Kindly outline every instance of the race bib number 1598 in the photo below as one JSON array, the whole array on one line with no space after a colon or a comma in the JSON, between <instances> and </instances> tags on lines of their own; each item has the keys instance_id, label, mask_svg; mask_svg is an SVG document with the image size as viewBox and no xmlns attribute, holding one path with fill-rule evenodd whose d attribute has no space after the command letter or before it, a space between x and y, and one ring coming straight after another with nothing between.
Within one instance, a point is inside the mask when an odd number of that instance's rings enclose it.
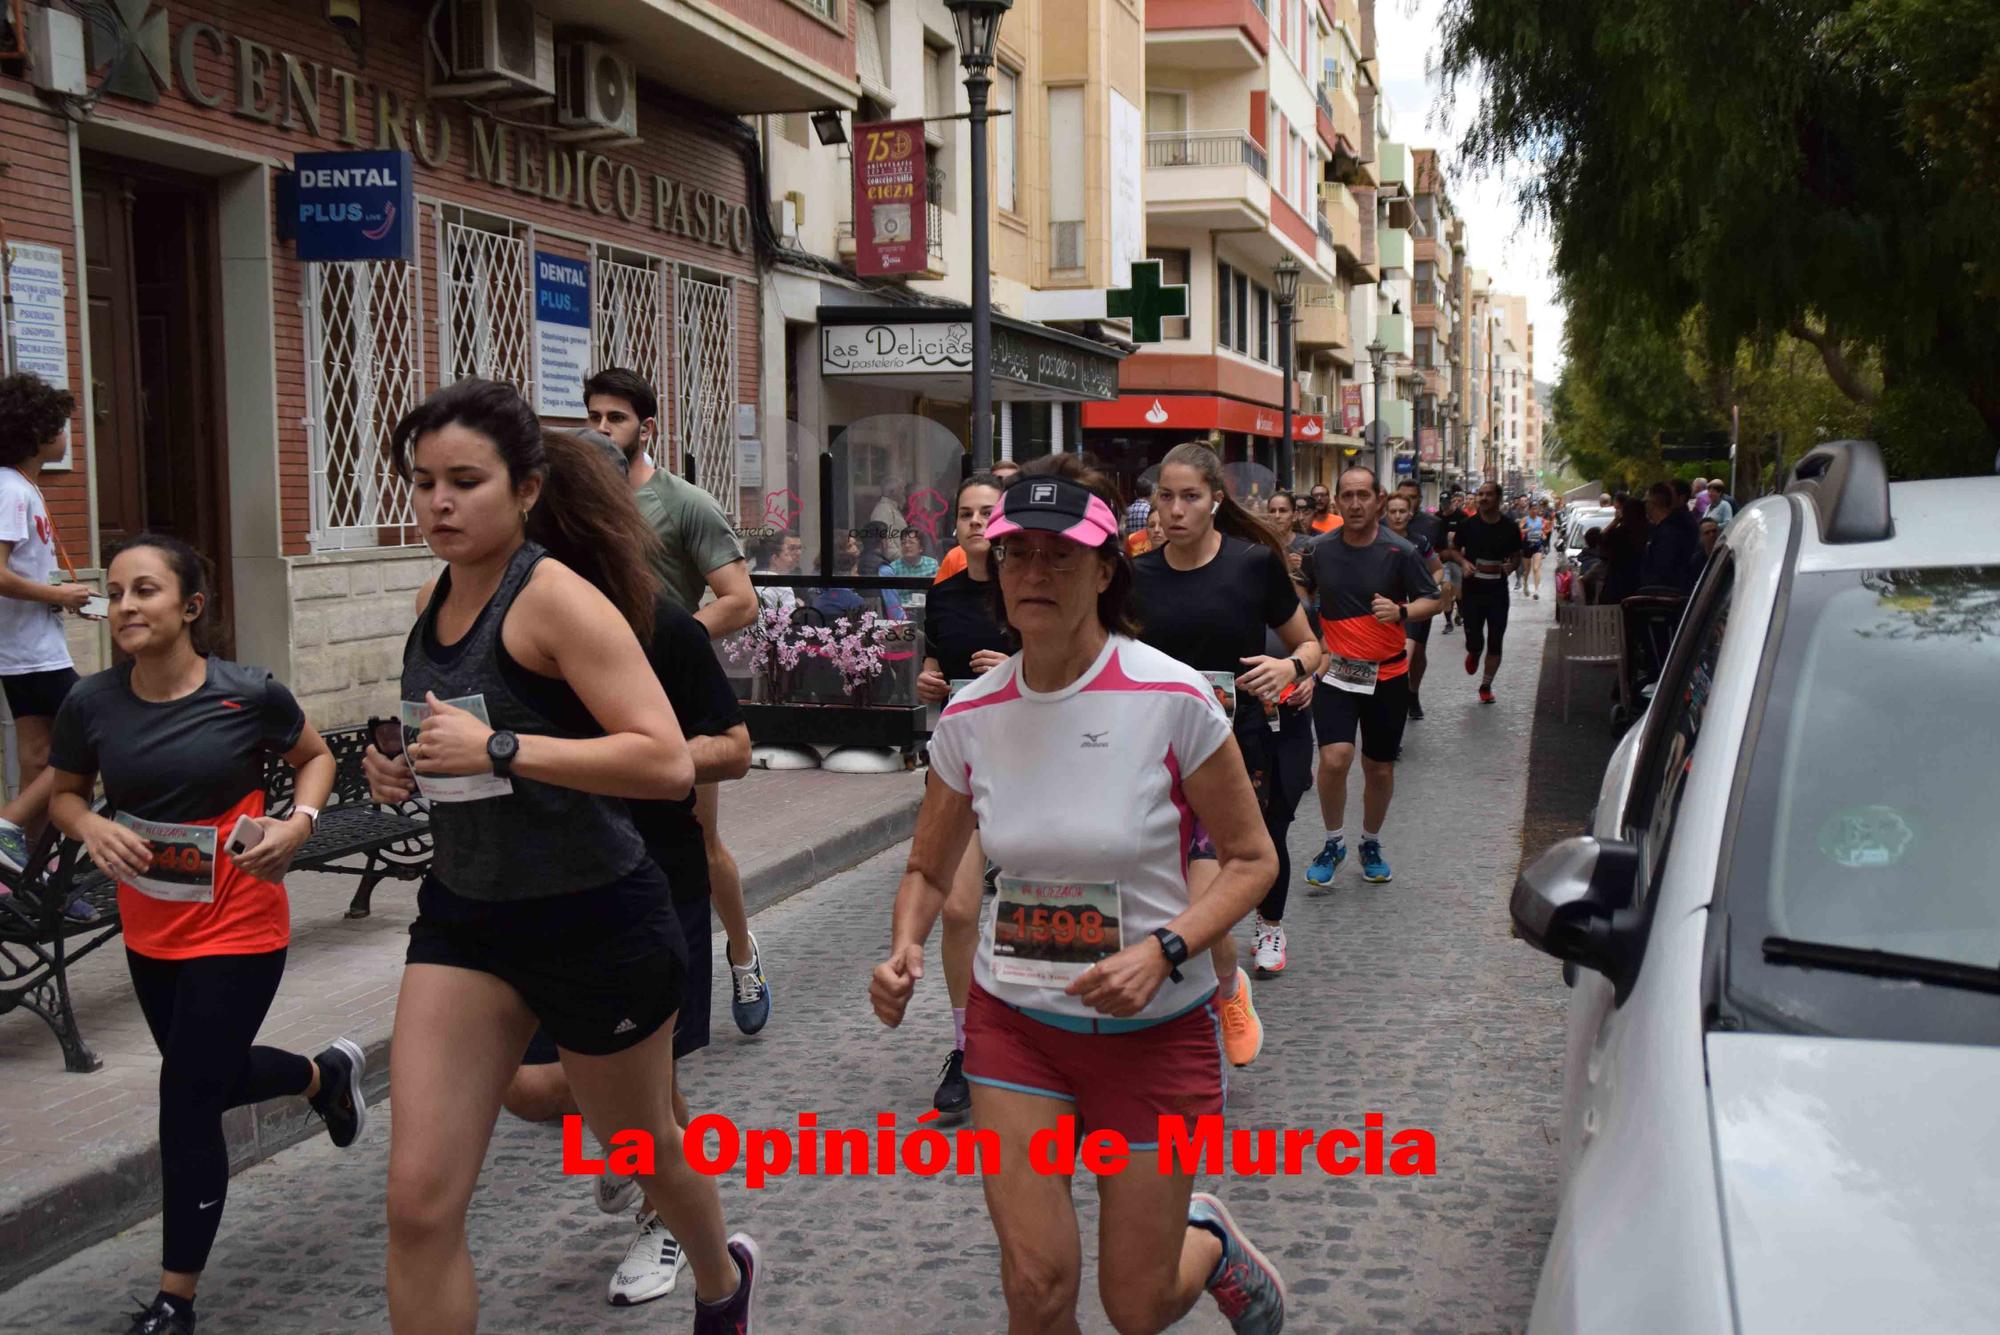
<instances>
[{"instance_id":1,"label":"race bib number 1598","mask_svg":"<svg viewBox=\"0 0 2000 1335\"><path fill-rule=\"evenodd\" d=\"M998 982L1063 987L1093 965L1123 948L1118 887L1113 883L1037 881L1003 875L997 879L990 945L994 977Z\"/></svg>"}]
</instances>

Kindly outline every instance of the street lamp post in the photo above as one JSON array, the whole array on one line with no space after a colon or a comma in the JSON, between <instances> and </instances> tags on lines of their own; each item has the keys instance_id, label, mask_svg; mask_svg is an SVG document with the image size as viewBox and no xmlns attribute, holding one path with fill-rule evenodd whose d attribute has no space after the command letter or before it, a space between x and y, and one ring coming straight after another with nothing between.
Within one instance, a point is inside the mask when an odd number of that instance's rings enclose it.
<instances>
[{"instance_id":1,"label":"street lamp post","mask_svg":"<svg viewBox=\"0 0 2000 1335\"><path fill-rule=\"evenodd\" d=\"M1382 419L1382 390L1384 365L1388 349L1378 336L1365 349L1370 356L1373 379L1374 412L1373 416L1374 444L1376 451L1374 467L1380 467L1380 448L1386 434Z\"/></svg>"},{"instance_id":2,"label":"street lamp post","mask_svg":"<svg viewBox=\"0 0 2000 1335\"><path fill-rule=\"evenodd\" d=\"M975 471L989 470L993 462L992 417L990 250L987 113L994 50L1001 21L1014 0L945 0L957 28L960 59L969 102L971 192L972 384L972 466Z\"/></svg>"},{"instance_id":3,"label":"street lamp post","mask_svg":"<svg viewBox=\"0 0 2000 1335\"><path fill-rule=\"evenodd\" d=\"M1303 268L1295 258L1286 254L1273 268L1274 294L1278 310L1280 359L1283 370L1283 435L1278 453L1277 486L1288 491L1293 487L1294 424L1293 419L1294 392L1293 315Z\"/></svg>"}]
</instances>

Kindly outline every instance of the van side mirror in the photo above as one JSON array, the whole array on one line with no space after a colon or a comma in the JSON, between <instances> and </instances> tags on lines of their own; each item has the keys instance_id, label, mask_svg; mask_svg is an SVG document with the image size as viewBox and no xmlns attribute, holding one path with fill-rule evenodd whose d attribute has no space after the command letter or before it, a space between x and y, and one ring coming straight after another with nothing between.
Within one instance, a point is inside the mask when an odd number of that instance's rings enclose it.
<instances>
[{"instance_id":1,"label":"van side mirror","mask_svg":"<svg viewBox=\"0 0 2000 1335\"><path fill-rule=\"evenodd\" d=\"M1611 981L1621 1005L1636 980L1643 944L1643 911L1630 907L1637 884L1638 850L1628 842L1581 836L1557 842L1520 873L1509 904L1516 935L1536 948L1563 961L1599 972Z\"/></svg>"}]
</instances>

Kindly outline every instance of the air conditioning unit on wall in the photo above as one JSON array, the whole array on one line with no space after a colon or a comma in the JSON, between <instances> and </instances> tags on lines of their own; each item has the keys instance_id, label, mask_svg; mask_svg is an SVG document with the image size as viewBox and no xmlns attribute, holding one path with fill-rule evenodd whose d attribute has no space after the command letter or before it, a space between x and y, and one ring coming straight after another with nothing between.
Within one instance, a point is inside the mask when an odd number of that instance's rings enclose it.
<instances>
[{"instance_id":1,"label":"air conditioning unit on wall","mask_svg":"<svg viewBox=\"0 0 2000 1335\"><path fill-rule=\"evenodd\" d=\"M633 64L609 46L585 38L560 42L557 55L556 123L576 133L563 138L610 137L637 138L638 87Z\"/></svg>"},{"instance_id":2,"label":"air conditioning unit on wall","mask_svg":"<svg viewBox=\"0 0 2000 1335\"><path fill-rule=\"evenodd\" d=\"M430 56L425 62L427 93L432 96L479 96L491 93L526 92L548 97L556 92L556 48L553 23L526 0L436 0L429 31Z\"/></svg>"}]
</instances>

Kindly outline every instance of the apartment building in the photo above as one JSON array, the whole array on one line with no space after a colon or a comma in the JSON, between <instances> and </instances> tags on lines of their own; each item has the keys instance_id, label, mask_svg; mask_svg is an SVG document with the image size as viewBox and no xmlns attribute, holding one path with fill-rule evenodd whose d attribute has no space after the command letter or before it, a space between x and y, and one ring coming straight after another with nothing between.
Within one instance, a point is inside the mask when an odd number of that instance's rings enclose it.
<instances>
[{"instance_id":1,"label":"apartment building","mask_svg":"<svg viewBox=\"0 0 2000 1335\"><path fill-rule=\"evenodd\" d=\"M1364 404L1367 423L1363 433L1369 448L1360 456L1391 484L1400 471L1414 469L1417 438L1417 407L1425 386L1418 358L1416 311L1417 243L1431 236L1416 208L1415 154L1396 134L1396 113L1385 97L1377 101L1378 146L1374 259L1377 281L1372 292L1373 338L1384 350L1382 365L1372 368Z\"/></svg>"},{"instance_id":2,"label":"apartment building","mask_svg":"<svg viewBox=\"0 0 2000 1335\"><path fill-rule=\"evenodd\" d=\"M1324 472L1320 450L1339 380L1325 372L1352 359L1351 334L1339 328L1343 242L1350 270L1360 262L1359 217L1324 189L1346 128L1346 162L1361 156L1359 10L1323 0L1151 0L1144 14L1144 195L1147 256L1162 262L1166 282L1189 285L1190 315L1167 323L1162 343L1145 345L1121 364L1117 402L1085 405L1082 416L1086 444L1125 477L1135 477L1182 440L1207 439L1230 461L1280 471L1285 382L1294 380L1294 446L1307 445L1305 480ZM1284 258L1301 266L1301 317L1313 323L1290 367L1281 354L1273 269ZM1323 369L1298 383L1299 366ZM1327 88L1329 64L1342 86Z\"/></svg>"},{"instance_id":3,"label":"apartment building","mask_svg":"<svg viewBox=\"0 0 2000 1335\"><path fill-rule=\"evenodd\" d=\"M1463 482L1468 486L1493 473L1489 453L1493 438L1492 357L1493 337L1492 287L1489 273L1469 265L1465 273L1465 287L1463 428L1465 447Z\"/></svg>"},{"instance_id":4,"label":"apartment building","mask_svg":"<svg viewBox=\"0 0 2000 1335\"><path fill-rule=\"evenodd\" d=\"M1436 496L1439 487L1462 471L1458 452L1460 407L1465 389L1462 350L1465 228L1450 200L1436 149L1419 148L1412 151L1415 214L1413 290L1415 336L1414 364L1419 376L1412 453L1427 498Z\"/></svg>"},{"instance_id":5,"label":"apartment building","mask_svg":"<svg viewBox=\"0 0 2000 1335\"><path fill-rule=\"evenodd\" d=\"M854 17L859 103L830 146L807 115L766 116L762 122L769 206L780 243L763 292L762 486L771 527L815 506L817 453L830 445L845 460L837 511L865 517L894 483L905 489L939 472L937 457L970 440L971 142L967 105L953 19L941 0L842 0ZM1130 282L1131 262L1144 254L1144 32L1138 0L1017 0L1001 25L992 80L988 134L996 457L1023 460L1079 445L1082 403L1117 399L1119 348L1105 339L1104 290ZM871 123L923 121L927 255L920 271L889 278L858 276L852 153Z\"/></svg>"},{"instance_id":6,"label":"apartment building","mask_svg":"<svg viewBox=\"0 0 2000 1335\"><path fill-rule=\"evenodd\" d=\"M1511 493L1535 481L1529 421L1536 410L1533 396L1532 327L1528 322L1526 296L1496 292L1492 298L1495 349L1493 390L1499 477Z\"/></svg>"},{"instance_id":7,"label":"apartment building","mask_svg":"<svg viewBox=\"0 0 2000 1335\"><path fill-rule=\"evenodd\" d=\"M746 508L738 409L760 402L755 144L743 134L742 115L852 105L860 93L847 0L504 0L447 11L420 0L373 0L345 27L321 4L256 0L176 0L168 5L36 5L33 17L88 43L84 68L0 70L0 124L10 173L0 199L15 314L29 276L45 339L33 368L77 394L69 460L42 477L51 510L86 581L98 583L106 550L145 529L183 534L216 562L221 652L272 668L323 728L355 723L391 707L415 590L436 568L416 532L406 489L385 470L382 447L394 422L428 392L471 374L513 382L554 423L581 420L581 378L593 364L625 363L655 379L674 467L691 470L734 513ZM373 168L407 205L388 214L395 257L322 263L301 259L295 154L371 150L409 154ZM72 620L76 661L87 672L108 661L102 625Z\"/></svg>"}]
</instances>

